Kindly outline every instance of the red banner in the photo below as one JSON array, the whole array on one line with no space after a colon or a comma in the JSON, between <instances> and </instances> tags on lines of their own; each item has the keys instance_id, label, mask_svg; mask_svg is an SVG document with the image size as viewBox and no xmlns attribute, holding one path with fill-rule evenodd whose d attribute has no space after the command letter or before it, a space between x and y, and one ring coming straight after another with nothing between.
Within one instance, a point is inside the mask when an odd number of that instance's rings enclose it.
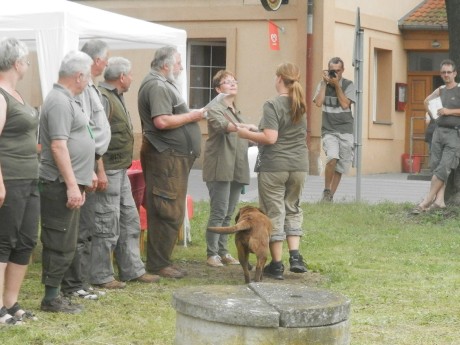
<instances>
[{"instance_id":1,"label":"red banner","mask_svg":"<svg viewBox=\"0 0 460 345\"><path fill-rule=\"evenodd\" d=\"M271 21L269 21L269 45L271 50L280 50L279 43L279 39L278 26L274 23Z\"/></svg>"}]
</instances>

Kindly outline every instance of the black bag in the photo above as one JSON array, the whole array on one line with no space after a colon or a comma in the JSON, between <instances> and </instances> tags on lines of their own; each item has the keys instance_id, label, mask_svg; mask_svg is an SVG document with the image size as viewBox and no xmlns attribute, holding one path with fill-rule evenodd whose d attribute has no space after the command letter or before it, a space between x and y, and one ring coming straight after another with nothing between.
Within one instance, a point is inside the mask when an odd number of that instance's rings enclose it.
<instances>
[{"instance_id":1,"label":"black bag","mask_svg":"<svg viewBox=\"0 0 460 345\"><path fill-rule=\"evenodd\" d=\"M436 122L435 120L431 118L430 122L427 127L425 133L425 137L424 141L428 143L429 144L431 143L434 131L437 126Z\"/></svg>"}]
</instances>

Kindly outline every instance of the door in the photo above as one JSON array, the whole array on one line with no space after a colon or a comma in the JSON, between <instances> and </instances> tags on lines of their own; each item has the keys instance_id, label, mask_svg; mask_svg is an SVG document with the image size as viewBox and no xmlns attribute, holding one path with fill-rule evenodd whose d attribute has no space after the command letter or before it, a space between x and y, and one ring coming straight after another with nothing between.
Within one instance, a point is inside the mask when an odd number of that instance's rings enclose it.
<instances>
[{"instance_id":1,"label":"door","mask_svg":"<svg viewBox=\"0 0 460 345\"><path fill-rule=\"evenodd\" d=\"M405 152L410 154L410 147L412 143L412 153L422 157L422 164L424 168L429 168L429 148L424 139L425 132L427 125L425 122L425 115L426 111L424 105L424 99L438 87L442 84L442 80L437 73L422 73L408 74L408 102L406 108L406 119L405 142ZM413 131L411 134L411 123L412 122Z\"/></svg>"}]
</instances>

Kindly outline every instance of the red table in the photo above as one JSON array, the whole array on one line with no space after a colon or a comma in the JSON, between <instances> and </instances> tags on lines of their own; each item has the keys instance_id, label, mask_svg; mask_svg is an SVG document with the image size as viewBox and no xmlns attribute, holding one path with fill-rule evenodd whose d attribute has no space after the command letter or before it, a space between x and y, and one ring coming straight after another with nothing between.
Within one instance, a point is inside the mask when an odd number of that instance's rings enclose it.
<instances>
[{"instance_id":1,"label":"red table","mask_svg":"<svg viewBox=\"0 0 460 345\"><path fill-rule=\"evenodd\" d=\"M133 197L140 216L141 230L145 230L147 228L146 213L143 205L145 205L145 183L142 168L139 160L134 160L131 167L128 169L127 173L130 180L132 192Z\"/></svg>"},{"instance_id":2,"label":"red table","mask_svg":"<svg viewBox=\"0 0 460 345\"><path fill-rule=\"evenodd\" d=\"M132 166L128 169L127 174L130 180L132 192L133 197L139 214L140 220L140 228L141 232L140 237L140 251L142 255L144 252L144 233L147 228L146 212L143 206L145 201L145 183L141 166L140 162L141 161L137 160L132 162Z\"/></svg>"},{"instance_id":3,"label":"red table","mask_svg":"<svg viewBox=\"0 0 460 345\"><path fill-rule=\"evenodd\" d=\"M128 169L127 173L131 183L132 194L137 208L139 210L142 205L144 204L145 196L145 183L142 170L132 169Z\"/></svg>"}]
</instances>

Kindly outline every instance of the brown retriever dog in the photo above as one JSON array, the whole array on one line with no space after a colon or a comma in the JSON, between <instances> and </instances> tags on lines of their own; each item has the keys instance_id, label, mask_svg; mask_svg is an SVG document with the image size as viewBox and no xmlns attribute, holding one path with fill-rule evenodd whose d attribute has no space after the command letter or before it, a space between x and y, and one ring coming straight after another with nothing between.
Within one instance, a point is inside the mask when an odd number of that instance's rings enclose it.
<instances>
[{"instance_id":1,"label":"brown retriever dog","mask_svg":"<svg viewBox=\"0 0 460 345\"><path fill-rule=\"evenodd\" d=\"M235 233L235 242L238 253L238 258L243 269L245 282L250 284L249 267L248 259L250 253L254 253L257 258L256 270L254 280L258 282L262 281L263 269L267 259L269 251L269 241L272 230L272 225L271 221L259 208L252 206L243 206L239 211L235 218L236 225L229 227L209 227L208 230L214 232L226 234Z\"/></svg>"}]
</instances>

